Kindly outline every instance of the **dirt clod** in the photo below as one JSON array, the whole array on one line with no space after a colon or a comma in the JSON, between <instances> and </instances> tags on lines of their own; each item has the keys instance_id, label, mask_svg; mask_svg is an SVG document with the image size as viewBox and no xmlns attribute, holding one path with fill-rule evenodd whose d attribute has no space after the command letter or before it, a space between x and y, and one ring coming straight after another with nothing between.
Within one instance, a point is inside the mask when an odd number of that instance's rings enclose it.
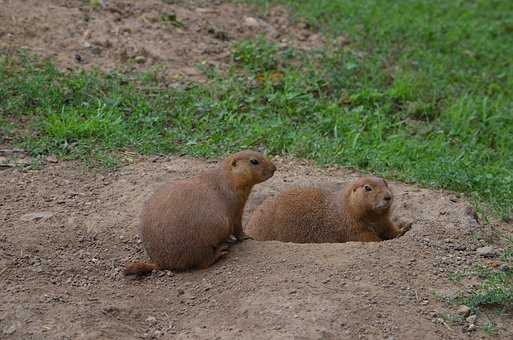
<instances>
[{"instance_id":1,"label":"dirt clod","mask_svg":"<svg viewBox=\"0 0 513 340\"><path fill-rule=\"evenodd\" d=\"M11 324L11 325L4 328L3 330L3 334L7 336L11 335L15 333L17 329L15 324Z\"/></svg>"},{"instance_id":2,"label":"dirt clod","mask_svg":"<svg viewBox=\"0 0 513 340\"><path fill-rule=\"evenodd\" d=\"M456 312L459 315L463 317L467 317L469 316L471 311L469 307L464 305L460 305L462 306L459 306Z\"/></svg>"},{"instance_id":3,"label":"dirt clod","mask_svg":"<svg viewBox=\"0 0 513 340\"><path fill-rule=\"evenodd\" d=\"M136 56L134 59L135 62L139 64L143 64L146 63L146 57L139 55L141 56Z\"/></svg>"},{"instance_id":4,"label":"dirt clod","mask_svg":"<svg viewBox=\"0 0 513 340\"><path fill-rule=\"evenodd\" d=\"M497 256L497 252L493 246L485 246L476 249L476 254L483 257L493 257Z\"/></svg>"},{"instance_id":5,"label":"dirt clod","mask_svg":"<svg viewBox=\"0 0 513 340\"><path fill-rule=\"evenodd\" d=\"M151 316L147 317L145 320L148 324L152 324L152 325L157 323L157 319L155 317Z\"/></svg>"},{"instance_id":6,"label":"dirt clod","mask_svg":"<svg viewBox=\"0 0 513 340\"><path fill-rule=\"evenodd\" d=\"M36 221L48 219L55 215L51 212L35 212L33 213L29 213L22 216L21 217L20 219L23 221Z\"/></svg>"},{"instance_id":7,"label":"dirt clod","mask_svg":"<svg viewBox=\"0 0 513 340\"><path fill-rule=\"evenodd\" d=\"M474 324L470 324L467 328L468 333L469 332L472 332L476 330L477 328L478 327Z\"/></svg>"},{"instance_id":8,"label":"dirt clod","mask_svg":"<svg viewBox=\"0 0 513 340\"><path fill-rule=\"evenodd\" d=\"M466 322L470 324L475 324L475 322L477 318L477 316L475 315L471 315L466 318Z\"/></svg>"}]
</instances>

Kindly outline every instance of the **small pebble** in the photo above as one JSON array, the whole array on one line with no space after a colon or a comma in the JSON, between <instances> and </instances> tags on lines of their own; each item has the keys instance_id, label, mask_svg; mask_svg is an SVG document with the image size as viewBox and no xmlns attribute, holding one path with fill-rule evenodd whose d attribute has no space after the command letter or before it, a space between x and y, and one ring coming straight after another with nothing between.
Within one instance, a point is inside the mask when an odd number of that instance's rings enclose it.
<instances>
[{"instance_id":1,"label":"small pebble","mask_svg":"<svg viewBox=\"0 0 513 340\"><path fill-rule=\"evenodd\" d=\"M155 324L157 321L155 317L151 316L150 316L148 317L147 317L145 321L148 323L153 324Z\"/></svg>"},{"instance_id":2,"label":"small pebble","mask_svg":"<svg viewBox=\"0 0 513 340\"><path fill-rule=\"evenodd\" d=\"M466 318L466 321L470 324L475 324L475 322L477 318L477 316L475 315L470 315L470 316Z\"/></svg>"},{"instance_id":3,"label":"small pebble","mask_svg":"<svg viewBox=\"0 0 513 340\"><path fill-rule=\"evenodd\" d=\"M16 331L16 325L14 324L10 325L12 326L7 327L3 330L3 334L6 335L11 335L15 333Z\"/></svg>"},{"instance_id":4,"label":"small pebble","mask_svg":"<svg viewBox=\"0 0 513 340\"><path fill-rule=\"evenodd\" d=\"M471 311L469 307L464 305L460 305L456 312L459 315L463 317L467 317L469 316Z\"/></svg>"},{"instance_id":5,"label":"small pebble","mask_svg":"<svg viewBox=\"0 0 513 340\"><path fill-rule=\"evenodd\" d=\"M476 249L476 254L483 257L494 257L497 255L497 251L491 246L485 246Z\"/></svg>"},{"instance_id":6,"label":"small pebble","mask_svg":"<svg viewBox=\"0 0 513 340\"><path fill-rule=\"evenodd\" d=\"M260 25L258 21L255 18L251 17L245 17L244 19L244 23L247 27L252 28L258 28Z\"/></svg>"},{"instance_id":7,"label":"small pebble","mask_svg":"<svg viewBox=\"0 0 513 340\"><path fill-rule=\"evenodd\" d=\"M146 57L142 56L136 56L134 59L135 62L139 64L144 64L146 61Z\"/></svg>"}]
</instances>

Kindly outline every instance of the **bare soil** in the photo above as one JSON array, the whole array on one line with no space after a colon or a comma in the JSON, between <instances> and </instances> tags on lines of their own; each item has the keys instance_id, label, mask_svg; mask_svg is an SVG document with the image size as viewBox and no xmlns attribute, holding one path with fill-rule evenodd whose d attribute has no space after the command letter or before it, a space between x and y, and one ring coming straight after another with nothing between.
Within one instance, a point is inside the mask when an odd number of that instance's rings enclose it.
<instances>
[{"instance_id":1,"label":"bare soil","mask_svg":"<svg viewBox=\"0 0 513 340\"><path fill-rule=\"evenodd\" d=\"M228 256L208 270L181 273L159 272L140 280L128 280L120 274L127 262L145 257L138 235L138 217L143 203L157 186L167 180L192 176L213 164L204 161L178 158L135 159L134 163L110 174L94 173L73 162L59 162L52 157L41 170L27 170L32 160L21 152L0 155L0 166L0 339L217 339L225 338L258 339L472 339L484 337L482 326L490 319L497 323L501 338L512 339L513 328L508 315L480 314L477 319L478 331L467 332L468 324L456 325L449 321L458 307L446 302L477 282L467 277L458 286L448 280L449 274L469 268L479 259L475 250L485 242L476 235L488 235L488 230L477 222L467 202L451 193L429 190L399 183L391 183L396 195L395 217L413 222L412 230L399 239L376 243L310 244L247 241L233 246ZM21 48L55 59L62 68L73 70L95 67L108 71L114 69L138 71L162 64L164 75L173 79L203 80L196 64L214 64L224 69L230 62L230 48L235 41L261 34L282 45L308 49L322 46L323 38L300 25L293 25L285 9L277 6L263 17L253 8L216 1L107 1L105 8L92 9L88 1L70 0L0 0L0 49L7 52ZM245 218L268 196L298 184L341 185L358 175L345 169L320 169L303 162L276 159L279 170L272 179L256 187L247 207Z\"/></svg>"},{"instance_id":2,"label":"bare soil","mask_svg":"<svg viewBox=\"0 0 513 340\"><path fill-rule=\"evenodd\" d=\"M138 159L116 173L94 174L72 162L50 163L41 170L24 170L14 167L0 171L0 337L8 339L129 339L152 338L208 339L223 338L261 339L295 338L302 339L458 339L483 337L483 331L466 332L468 325L453 325L447 319L458 308L446 302L459 291L476 283L468 278L458 287L447 279L450 273L468 268L479 259L474 250L483 244L473 236L484 231L470 211L466 202L451 193L429 190L399 183L390 183L396 195L394 217L414 222L411 230L401 238L377 243L305 244L247 241L233 246L229 255L208 270L181 273L159 272L139 280L131 280L122 276L121 271L129 261L146 258L138 234L138 217L143 203L158 185L168 180L192 176L214 164L198 160L179 158ZM254 208L267 197L297 184L341 185L358 175L345 169L318 169L304 162L276 159L278 171L272 179L256 187L247 206L245 220ZM476 321L481 326L491 318L497 323L502 338L513 337L513 328L508 317L481 314Z\"/></svg>"},{"instance_id":3,"label":"bare soil","mask_svg":"<svg viewBox=\"0 0 513 340\"><path fill-rule=\"evenodd\" d=\"M284 47L289 46L306 49L320 47L323 42L322 36L309 31L302 25L292 25L287 11L282 7L273 7L264 17L254 8L221 1L172 1L150 0L141 1L117 0L105 1L105 7L95 8L84 0L59 0L49 1L27 0L0 0L0 49L11 51L22 48L46 57L52 57L61 67L71 70L96 67L106 71L117 69L125 71L148 69L158 64L162 76L178 80L183 79L204 80L196 65L215 65L222 70L229 64L232 44L244 38L252 38L260 34Z\"/></svg>"}]
</instances>

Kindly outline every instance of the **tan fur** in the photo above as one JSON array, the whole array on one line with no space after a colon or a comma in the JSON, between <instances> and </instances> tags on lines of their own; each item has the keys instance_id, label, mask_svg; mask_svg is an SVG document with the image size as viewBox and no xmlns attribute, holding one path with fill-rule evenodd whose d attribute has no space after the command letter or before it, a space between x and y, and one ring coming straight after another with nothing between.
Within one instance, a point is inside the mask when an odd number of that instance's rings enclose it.
<instances>
[{"instance_id":1,"label":"tan fur","mask_svg":"<svg viewBox=\"0 0 513 340\"><path fill-rule=\"evenodd\" d=\"M256 240L277 240L286 242L307 243L328 243L354 241L361 241L365 242L378 241L394 238L403 234L407 229L400 229L390 221L390 209L393 199L392 193L384 180L376 177L365 177L357 180L340 190L329 190L315 187L294 189L267 200L254 212L246 228L246 232Z\"/></svg>"},{"instance_id":2,"label":"tan fur","mask_svg":"<svg viewBox=\"0 0 513 340\"><path fill-rule=\"evenodd\" d=\"M192 268L206 268L227 253L227 247L222 243L232 235L241 240L245 236L242 229L241 219L244 207L253 185L264 181L271 177L276 169L274 165L261 154L253 151L242 151L226 159L216 168L193 178L171 182L158 189L148 201L142 211L141 224L143 244L152 262L144 265L139 262L127 267L125 272L129 275L147 273L149 269L163 269L182 270ZM259 164L251 164L252 160Z\"/></svg>"},{"instance_id":3,"label":"tan fur","mask_svg":"<svg viewBox=\"0 0 513 340\"><path fill-rule=\"evenodd\" d=\"M141 275L150 273L154 270L158 270L160 268L159 267L156 263L140 261L138 261L130 264L124 271L124 275Z\"/></svg>"}]
</instances>

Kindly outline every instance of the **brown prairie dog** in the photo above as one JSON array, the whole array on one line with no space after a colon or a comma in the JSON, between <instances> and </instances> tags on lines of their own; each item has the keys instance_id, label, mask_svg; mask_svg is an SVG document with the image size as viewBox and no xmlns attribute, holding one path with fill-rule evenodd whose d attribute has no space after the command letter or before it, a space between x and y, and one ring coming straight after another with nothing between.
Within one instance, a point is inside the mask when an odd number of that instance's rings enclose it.
<instances>
[{"instance_id":1,"label":"brown prairie dog","mask_svg":"<svg viewBox=\"0 0 513 340\"><path fill-rule=\"evenodd\" d=\"M387 184L383 179L375 177L363 177L347 185L339 190L327 190L315 187L294 189L280 194L276 197L267 199L252 215L246 227L246 232L256 240L275 240L287 242L306 243L329 243L353 241L360 241L365 242L386 240L400 236L408 230L409 225L401 229L392 223L390 219L390 210L393 200L393 195Z\"/></svg>"},{"instance_id":2,"label":"brown prairie dog","mask_svg":"<svg viewBox=\"0 0 513 340\"><path fill-rule=\"evenodd\" d=\"M244 207L253 186L272 177L276 169L274 165L260 153L252 151L242 151L227 158L216 168L205 172L196 177L167 183L157 190L144 206L141 218L141 231L143 244L152 262L134 262L125 269L125 275L148 273L159 269L182 270L193 268L207 268L227 253L227 247L222 243L232 235L241 240L245 236L242 229L241 219Z\"/></svg>"}]
</instances>

